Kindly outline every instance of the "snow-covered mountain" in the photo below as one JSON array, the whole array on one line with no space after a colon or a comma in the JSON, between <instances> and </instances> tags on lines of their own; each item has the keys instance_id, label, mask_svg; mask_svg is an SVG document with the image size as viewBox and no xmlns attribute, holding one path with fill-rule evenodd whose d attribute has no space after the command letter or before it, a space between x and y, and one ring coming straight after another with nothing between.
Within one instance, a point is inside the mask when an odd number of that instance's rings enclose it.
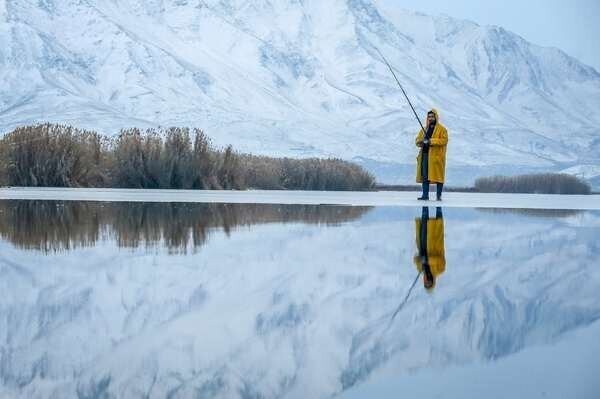
<instances>
[{"instance_id":1,"label":"snow-covered mountain","mask_svg":"<svg viewBox=\"0 0 600 399\"><path fill-rule=\"evenodd\" d=\"M432 294L425 292L421 281L393 322L389 320L417 274L412 262L415 251L415 219L422 211L408 208L377 208L358 220L337 225L269 224L212 232L206 244L195 254L170 253L166 236L164 245L121 248L113 236L122 218L112 226L97 226L101 233L94 245L53 252L20 249L6 240L0 242L0 397L55 398L88 397L325 398L364 383L381 368L391 368L399 378L417 370L436 369L489 363L528 348L559 343L569 334L600 320L600 304L596 298L600 283L600 269L587 260L598 258L599 213L584 213L558 218L538 218L455 209L445 210L446 269ZM598 364L598 357L589 352L591 370ZM71 233L73 241L85 239L77 229ZM31 220L21 213L23 224Z\"/></svg>"},{"instance_id":2,"label":"snow-covered mountain","mask_svg":"<svg viewBox=\"0 0 600 399\"><path fill-rule=\"evenodd\" d=\"M121 126L182 125L203 127L219 146L231 143L241 151L288 156L337 156L363 163L385 181L412 182L415 151L413 140L417 125L405 100L374 48L379 48L393 65L421 115L432 106L438 108L451 136L449 151L449 181L461 185L479 175L530 170L586 170L600 163L600 73L559 50L537 46L506 30L442 16L429 16L395 8L370 0L43 0L1 0L0 5L0 133L19 125L41 121L65 122L114 134Z\"/></svg>"}]
</instances>

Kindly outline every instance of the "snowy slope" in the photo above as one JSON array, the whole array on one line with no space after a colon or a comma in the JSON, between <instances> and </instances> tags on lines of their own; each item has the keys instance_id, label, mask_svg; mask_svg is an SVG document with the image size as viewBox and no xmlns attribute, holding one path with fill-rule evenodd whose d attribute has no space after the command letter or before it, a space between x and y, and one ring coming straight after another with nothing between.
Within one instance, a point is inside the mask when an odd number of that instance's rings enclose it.
<instances>
[{"instance_id":1,"label":"snowy slope","mask_svg":"<svg viewBox=\"0 0 600 399\"><path fill-rule=\"evenodd\" d=\"M382 167L391 163L394 172L389 176L412 176L412 166L415 154L413 140L417 125L406 102L374 48L379 47L393 64L421 114L432 106L438 107L451 135L449 174L457 183L501 169L510 172L542 168L555 170L599 163L600 73L555 49L538 47L505 30L441 16L433 17L385 6L369 0L259 0L251 2L239 0L85 0L10 0L0 2L0 132L5 132L18 125L48 120L75 124L113 134L126 126L182 125L203 127L219 146L231 143L242 151L291 156L336 156L363 162L385 179Z\"/></svg>"},{"instance_id":2,"label":"snowy slope","mask_svg":"<svg viewBox=\"0 0 600 399\"><path fill-rule=\"evenodd\" d=\"M315 398L328 397L362 383L383 366L401 375L417 370L487 363L532 347L560 342L564 336L600 319L600 305L597 300L600 272L594 264L575 260L597 258L598 213L577 214L566 219L528 217L450 210L445 217L446 271L439 278L433 295L417 285L406 306L390 325L390 317L417 274L412 263L414 248L414 218L421 210L400 208L392 210L379 208L358 221L333 227L279 224L233 229L229 235L215 232L195 255L169 255L163 247L118 248L115 238L105 231L97 246L53 253L18 250L6 241L0 241L0 287L3 293L0 303L0 394L34 398L103 397L264 397ZM464 236L481 238L477 241L463 240ZM519 229L506 228L518 223Z\"/></svg>"}]
</instances>

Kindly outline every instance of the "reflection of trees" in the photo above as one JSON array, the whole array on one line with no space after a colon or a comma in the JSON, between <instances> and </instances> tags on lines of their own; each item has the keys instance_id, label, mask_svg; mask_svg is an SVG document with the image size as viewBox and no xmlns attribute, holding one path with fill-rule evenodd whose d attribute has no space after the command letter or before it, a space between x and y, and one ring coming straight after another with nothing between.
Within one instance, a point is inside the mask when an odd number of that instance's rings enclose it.
<instances>
[{"instance_id":1,"label":"reflection of trees","mask_svg":"<svg viewBox=\"0 0 600 399\"><path fill-rule=\"evenodd\" d=\"M203 246L211 230L222 229L228 234L237 227L257 224L298 222L303 223L333 225L357 219L367 212L371 207L328 206L320 205L226 204L182 203L108 203L92 202L0 200L0 236L20 248L41 250L45 252L92 246L101 238L107 236L115 239L119 247L131 247L165 245L169 250L182 252Z\"/></svg>"},{"instance_id":2,"label":"reflection of trees","mask_svg":"<svg viewBox=\"0 0 600 399\"><path fill-rule=\"evenodd\" d=\"M69 249L94 245L99 237L101 225L100 219L102 210L101 206L88 203L81 203L74 206L66 202L48 201L0 201L0 236L23 249L39 249L45 251L60 249Z\"/></svg>"},{"instance_id":3,"label":"reflection of trees","mask_svg":"<svg viewBox=\"0 0 600 399\"><path fill-rule=\"evenodd\" d=\"M536 217L546 217L550 218L565 217L573 216L581 213L581 210L557 209L539 209L517 208L474 208L479 211L484 212L495 214L509 214L522 215Z\"/></svg>"}]
</instances>

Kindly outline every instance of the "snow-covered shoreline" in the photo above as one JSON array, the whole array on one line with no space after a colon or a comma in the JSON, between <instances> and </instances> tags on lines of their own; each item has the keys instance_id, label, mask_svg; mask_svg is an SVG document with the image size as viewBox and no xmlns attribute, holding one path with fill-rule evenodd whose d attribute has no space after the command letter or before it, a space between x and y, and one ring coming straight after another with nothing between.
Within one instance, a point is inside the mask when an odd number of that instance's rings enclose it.
<instances>
[{"instance_id":1,"label":"snow-covered shoreline","mask_svg":"<svg viewBox=\"0 0 600 399\"><path fill-rule=\"evenodd\" d=\"M99 201L108 202L179 202L202 203L232 203L337 205L360 206L401 206L416 207L426 205L433 206L475 208L511 208L546 209L600 210L600 195L567 195L521 194L471 193L445 193L443 202L431 201L425 202L416 200L419 193L413 192L391 192L387 191L371 192L294 191L260 190L235 191L175 190L117 189L65 188L31 188L11 187L9 188L0 188L0 200L14 199L29 200Z\"/></svg>"}]
</instances>

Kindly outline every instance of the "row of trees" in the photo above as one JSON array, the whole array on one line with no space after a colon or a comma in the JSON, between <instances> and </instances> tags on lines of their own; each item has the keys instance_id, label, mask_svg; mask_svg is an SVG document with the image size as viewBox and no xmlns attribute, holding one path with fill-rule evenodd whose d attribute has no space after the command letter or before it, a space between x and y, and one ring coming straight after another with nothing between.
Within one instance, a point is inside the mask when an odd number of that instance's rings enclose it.
<instances>
[{"instance_id":1,"label":"row of trees","mask_svg":"<svg viewBox=\"0 0 600 399\"><path fill-rule=\"evenodd\" d=\"M515 176L499 176L480 178L475 181L475 190L481 192L510 193L534 193L557 194L591 194L591 188L589 184L573 175L552 173L547 173L543 174L531 174Z\"/></svg>"},{"instance_id":2,"label":"row of trees","mask_svg":"<svg viewBox=\"0 0 600 399\"><path fill-rule=\"evenodd\" d=\"M231 146L221 150L214 148L205 133L199 129L177 128L139 130L135 129L122 130L116 138L107 137L94 132L63 125L45 124L18 128L0 139L0 184L15 186L94 187L196 189L243 189L247 188L268 189L341 190L367 190L374 187L374 177L359 166L339 159L297 159L265 157L236 153Z\"/></svg>"}]
</instances>

